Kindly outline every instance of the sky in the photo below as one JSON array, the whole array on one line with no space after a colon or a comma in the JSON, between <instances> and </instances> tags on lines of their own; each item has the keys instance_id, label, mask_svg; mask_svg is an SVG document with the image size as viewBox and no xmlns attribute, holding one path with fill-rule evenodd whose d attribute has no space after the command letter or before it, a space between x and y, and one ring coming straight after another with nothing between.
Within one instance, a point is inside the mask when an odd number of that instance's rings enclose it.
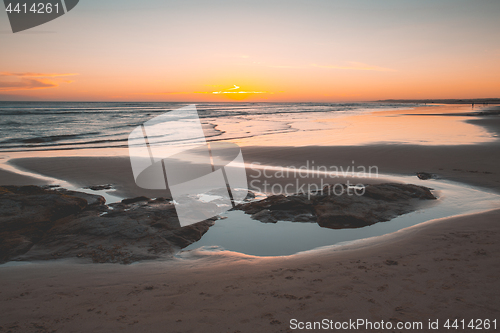
<instances>
[{"instance_id":1,"label":"sky","mask_svg":"<svg viewBox=\"0 0 500 333\"><path fill-rule=\"evenodd\" d=\"M204 102L238 101L253 102L328 102L400 99L493 98L500 95L500 0L379 0L336 1L332 0L286 1L190 0L176 1L82 0L72 11L46 24L13 34L5 11L0 11L0 100L99 101L159 101Z\"/></svg>"}]
</instances>

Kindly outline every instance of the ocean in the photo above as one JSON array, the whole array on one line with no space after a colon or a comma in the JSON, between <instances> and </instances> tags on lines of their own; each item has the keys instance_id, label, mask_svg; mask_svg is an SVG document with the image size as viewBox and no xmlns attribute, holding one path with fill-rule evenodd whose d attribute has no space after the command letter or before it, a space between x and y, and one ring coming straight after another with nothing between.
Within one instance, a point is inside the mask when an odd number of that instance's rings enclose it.
<instances>
[{"instance_id":1,"label":"ocean","mask_svg":"<svg viewBox=\"0 0 500 333\"><path fill-rule=\"evenodd\" d=\"M168 111L177 109L189 104L184 103L171 103L89 102L0 102L0 152L48 150L102 148L127 148L127 138L131 131L137 126L152 118ZM388 109L402 109L415 106L411 104L387 103L201 103L196 105L208 141L236 139L276 133L296 132L304 130L312 130L316 128L301 128L300 124L303 119L331 118ZM229 130L220 127L222 123L238 124Z\"/></svg>"}]
</instances>

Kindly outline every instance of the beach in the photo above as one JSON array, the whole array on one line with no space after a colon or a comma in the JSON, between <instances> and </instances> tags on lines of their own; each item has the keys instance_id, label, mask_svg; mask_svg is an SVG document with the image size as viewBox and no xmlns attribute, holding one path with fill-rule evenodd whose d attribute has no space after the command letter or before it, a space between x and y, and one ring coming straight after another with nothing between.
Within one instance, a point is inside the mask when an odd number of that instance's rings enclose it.
<instances>
[{"instance_id":1,"label":"beach","mask_svg":"<svg viewBox=\"0 0 500 333\"><path fill-rule=\"evenodd\" d=\"M463 187L463 195L456 201L464 205L469 201L478 208L464 213L451 209L447 217L425 219L414 225L373 237L335 246L329 246L284 256L256 256L230 251L186 251L166 260L136 262L130 265L94 264L79 258L0 265L0 301L4 310L0 322L0 332L62 331L67 332L151 331L156 332L293 332L292 322L347 322L362 319L374 322L390 322L394 332L415 331L397 327L397 323L422 323L425 332L430 322L438 321L439 331L445 331L446 320L499 320L500 304L498 242L500 207L494 197L500 194L499 120L496 114L477 115L466 105L444 105L379 111L340 117L297 115L286 123L295 131L268 133L259 127L255 136L229 137L240 128L229 129L232 121L223 119L214 127L240 146L247 166L248 180L267 180L262 170L284 167L291 168L327 166L345 170L349 167L376 167L376 175L369 177L347 172L333 181L343 183L347 181L375 184L391 182L416 184L432 188L441 182ZM116 149L111 153L73 150L9 152L4 154L9 166L0 170L0 185L50 185L56 180L70 184L77 190L89 186L112 184L111 194L119 199L145 196L151 198L170 197L167 191L141 189L135 183L126 149ZM277 115L264 118L245 116L252 123L269 122L283 123ZM329 177L301 177L294 190L301 184L319 183ZM474 201L477 191L492 197L491 204L480 205ZM297 176L269 178L273 184L287 184ZM358 331L392 331L359 326ZM262 192L256 185L249 182L249 190ZM419 179L418 173L428 175L430 179ZM447 201L438 195L438 206ZM474 331L466 325L461 331Z\"/></svg>"},{"instance_id":2,"label":"beach","mask_svg":"<svg viewBox=\"0 0 500 333\"><path fill-rule=\"evenodd\" d=\"M189 264L177 263L172 266L150 263L125 266L106 264L96 266L63 263L41 264L2 268L2 330L24 332L28 331L103 332L114 330L129 331L208 332L288 332L291 318L301 321L320 321L326 318L336 321L362 320L399 322L416 321L427 324L429 319L444 324L447 319L498 319L498 243L500 210L482 214L431 222L375 241L358 248L326 251L289 258L261 259L231 254L221 262L214 258L197 267L199 263Z\"/></svg>"}]
</instances>

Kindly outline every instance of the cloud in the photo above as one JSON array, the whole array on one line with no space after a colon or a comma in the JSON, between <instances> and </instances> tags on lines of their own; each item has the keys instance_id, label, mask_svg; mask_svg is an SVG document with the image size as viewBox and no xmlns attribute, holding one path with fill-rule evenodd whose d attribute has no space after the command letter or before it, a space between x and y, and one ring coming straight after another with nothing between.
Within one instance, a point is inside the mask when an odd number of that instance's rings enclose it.
<instances>
[{"instance_id":1,"label":"cloud","mask_svg":"<svg viewBox=\"0 0 500 333\"><path fill-rule=\"evenodd\" d=\"M36 79L22 79L18 82L0 82L0 91L4 91L25 90L29 90L49 88L57 87L58 85L52 81Z\"/></svg>"},{"instance_id":2,"label":"cloud","mask_svg":"<svg viewBox=\"0 0 500 333\"><path fill-rule=\"evenodd\" d=\"M72 76L79 75L76 73L38 73L28 72L20 73L4 72L0 72L0 76L5 76L26 77L55 77L68 76Z\"/></svg>"},{"instance_id":3,"label":"cloud","mask_svg":"<svg viewBox=\"0 0 500 333\"><path fill-rule=\"evenodd\" d=\"M349 66L325 65L310 64L313 67L328 69L349 70L353 70L374 71L394 71L396 70L392 69L376 66L366 64L357 62L349 62Z\"/></svg>"},{"instance_id":4,"label":"cloud","mask_svg":"<svg viewBox=\"0 0 500 333\"><path fill-rule=\"evenodd\" d=\"M52 73L34 73L28 72L22 73L4 72L0 72L0 92L6 91L27 90L45 89L50 88L59 87L59 82L70 83L74 81L68 80L57 80L58 77L72 76L77 74L70 73L66 74ZM14 80L10 79L6 80L2 80L3 77L14 78ZM55 80L52 78L56 78Z\"/></svg>"}]
</instances>

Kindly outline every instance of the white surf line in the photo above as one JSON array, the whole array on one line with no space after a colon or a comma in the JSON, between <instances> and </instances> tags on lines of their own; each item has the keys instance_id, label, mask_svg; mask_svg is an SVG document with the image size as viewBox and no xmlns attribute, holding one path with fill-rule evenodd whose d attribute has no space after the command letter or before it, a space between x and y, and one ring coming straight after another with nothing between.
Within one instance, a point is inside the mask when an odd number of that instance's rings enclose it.
<instances>
[{"instance_id":1,"label":"white surf line","mask_svg":"<svg viewBox=\"0 0 500 333\"><path fill-rule=\"evenodd\" d=\"M27 171L9 163L10 158L5 161L0 162L0 169L20 175L29 177L37 179L43 181L47 182L47 185L60 185L61 187L70 186L74 186L66 181L48 176L47 176L30 171Z\"/></svg>"}]
</instances>

